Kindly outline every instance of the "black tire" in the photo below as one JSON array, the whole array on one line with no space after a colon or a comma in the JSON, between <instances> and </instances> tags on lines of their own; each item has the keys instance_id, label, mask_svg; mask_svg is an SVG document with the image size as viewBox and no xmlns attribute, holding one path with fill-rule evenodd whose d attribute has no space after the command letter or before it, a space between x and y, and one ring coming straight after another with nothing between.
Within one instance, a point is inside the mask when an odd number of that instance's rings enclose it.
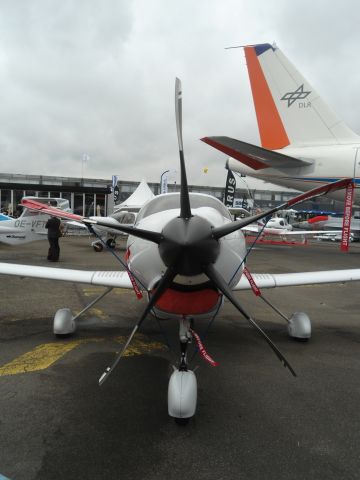
<instances>
[{"instance_id":1,"label":"black tire","mask_svg":"<svg viewBox=\"0 0 360 480\"><path fill-rule=\"evenodd\" d=\"M109 248L114 249L116 245L116 243L114 239L112 238L111 238L107 240L106 243Z\"/></svg>"},{"instance_id":2,"label":"black tire","mask_svg":"<svg viewBox=\"0 0 360 480\"><path fill-rule=\"evenodd\" d=\"M97 252L101 252L103 249L103 245L100 243L95 243L93 246L93 247L96 253Z\"/></svg>"},{"instance_id":3,"label":"black tire","mask_svg":"<svg viewBox=\"0 0 360 480\"><path fill-rule=\"evenodd\" d=\"M175 423L181 426L186 426L189 422L190 418L178 418L174 417L174 419Z\"/></svg>"}]
</instances>

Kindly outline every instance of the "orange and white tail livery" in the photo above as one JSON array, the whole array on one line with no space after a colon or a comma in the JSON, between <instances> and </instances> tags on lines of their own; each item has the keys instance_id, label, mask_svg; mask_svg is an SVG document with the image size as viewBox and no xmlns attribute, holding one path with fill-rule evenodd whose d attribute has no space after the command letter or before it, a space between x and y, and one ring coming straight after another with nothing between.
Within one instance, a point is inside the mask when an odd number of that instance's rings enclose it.
<instances>
[{"instance_id":1,"label":"orange and white tail livery","mask_svg":"<svg viewBox=\"0 0 360 480\"><path fill-rule=\"evenodd\" d=\"M279 185L307 192L320 184L332 183L342 178L353 178L353 183L358 187L360 183L360 137L351 130L329 107L309 83L285 56L277 46L268 44L259 44L244 47L247 65L261 142L261 147L225 136L214 136L201 138L205 142L229 156L226 168ZM330 195L340 200L344 200L344 195L337 192Z\"/></svg>"},{"instance_id":2,"label":"orange and white tail livery","mask_svg":"<svg viewBox=\"0 0 360 480\"><path fill-rule=\"evenodd\" d=\"M267 44L244 47L247 65L262 146L269 149L280 149L288 145L314 145L354 143L359 141L359 137L347 127L327 105L310 84L284 55L278 47Z\"/></svg>"}]
</instances>

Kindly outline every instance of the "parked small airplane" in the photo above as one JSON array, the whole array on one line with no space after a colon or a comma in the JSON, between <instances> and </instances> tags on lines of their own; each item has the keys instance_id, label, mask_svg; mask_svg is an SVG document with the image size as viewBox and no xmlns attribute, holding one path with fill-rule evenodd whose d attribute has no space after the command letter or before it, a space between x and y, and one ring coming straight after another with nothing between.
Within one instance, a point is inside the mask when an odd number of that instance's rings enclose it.
<instances>
[{"instance_id":1,"label":"parked small airplane","mask_svg":"<svg viewBox=\"0 0 360 480\"><path fill-rule=\"evenodd\" d=\"M114 213L110 216L115 219L120 223L128 225L134 225L138 214L143 205L148 201L154 198L154 194L144 179L143 179L133 193L122 203L114 206ZM102 251L105 244L110 248L115 248L117 239L120 233L112 230L104 233L98 231L99 238L91 244L96 252ZM126 238L126 234L120 234L120 238Z\"/></svg>"},{"instance_id":2,"label":"parked small airplane","mask_svg":"<svg viewBox=\"0 0 360 480\"><path fill-rule=\"evenodd\" d=\"M304 239L307 237L312 237L317 234L339 234L339 230L307 230L309 229L294 230L292 225L283 217L273 217L266 221L263 220L253 224L248 225L242 229L244 234L249 234L253 236L259 234L261 235L260 239L267 236L276 237L280 237L285 240L289 240L301 237Z\"/></svg>"},{"instance_id":3,"label":"parked small airplane","mask_svg":"<svg viewBox=\"0 0 360 480\"><path fill-rule=\"evenodd\" d=\"M343 227L343 217L340 217L328 215L320 215L306 220L298 222L293 224L294 229L298 229L298 228L310 231L320 230L319 234L320 233L325 234L324 230L330 229L334 232L340 235ZM360 218L352 218L351 223L351 233L355 242L360 240Z\"/></svg>"},{"instance_id":4,"label":"parked small airplane","mask_svg":"<svg viewBox=\"0 0 360 480\"><path fill-rule=\"evenodd\" d=\"M339 233L324 233L316 234L314 238L319 240L337 242L341 242L342 238L342 236L341 232ZM351 232L349 236L349 241L352 242L354 241L354 236Z\"/></svg>"},{"instance_id":5,"label":"parked small airplane","mask_svg":"<svg viewBox=\"0 0 360 480\"><path fill-rule=\"evenodd\" d=\"M179 321L180 359L170 378L168 390L168 413L179 422L185 422L195 414L197 399L197 384L195 374L189 367L187 354L189 342L194 338L200 352L211 364L216 364L207 353L195 331L196 325L213 320L226 297L230 302L268 344L281 362L295 376L291 365L263 330L247 312L235 296L233 291L252 288L268 304L259 288L360 280L360 269L340 270L284 274L260 274L251 276L244 266L247 250L241 229L249 225L306 199L346 187L352 179L344 179L300 195L276 208L233 222L226 207L214 197L205 194L189 193L183 152L181 94L180 80L176 79L175 88L175 107L180 159L181 183L181 192L159 195L145 204L139 213L134 226L119 225L105 218L95 220L85 218L34 202L31 208L63 218L81 221L91 230L94 226L109 227L128 234L126 271L89 271L14 264L0 263L0 274L23 276L92 284L106 286L106 290L75 317L68 308L57 310L54 320L54 332L59 335L68 334L75 332L77 318L115 287L133 288L139 296L142 290L146 292L149 300L126 342L112 364L99 379L100 386L109 377L147 316L151 312L164 319ZM282 315L288 323L288 332L293 338L308 339L311 334L310 318L305 314L297 312L289 318Z\"/></svg>"},{"instance_id":6,"label":"parked small airplane","mask_svg":"<svg viewBox=\"0 0 360 480\"><path fill-rule=\"evenodd\" d=\"M119 231L109 227L94 226L91 233L97 238L90 244L96 252L101 252L104 248L115 249L117 238L119 237L123 239L127 237L124 233L119 232ZM135 222L137 213L135 212L130 212L123 210L119 210L107 217L97 216L88 217L95 221L99 219L110 222L114 222L114 225L122 224L129 226L133 226ZM67 226L71 228L81 229L84 231L88 232L88 229L82 221L85 217L77 216L77 218L81 220L71 220L67 222ZM31 210L35 204L32 202L24 201L22 204Z\"/></svg>"},{"instance_id":7,"label":"parked small airplane","mask_svg":"<svg viewBox=\"0 0 360 480\"><path fill-rule=\"evenodd\" d=\"M294 67L277 46L268 44L259 44L244 47L245 54L261 141L261 147L224 136L205 137L200 139L231 157L227 162L228 168L272 183L302 191L308 191L320 184L330 183L345 177L353 178L355 185L359 186L360 162L358 152L360 145L360 138L335 115L305 78ZM344 200L344 192L332 192L328 195L339 200Z\"/></svg>"},{"instance_id":8,"label":"parked small airplane","mask_svg":"<svg viewBox=\"0 0 360 480\"><path fill-rule=\"evenodd\" d=\"M14 218L1 214L0 219L0 243L3 243L14 246L44 239L47 233L45 226L46 223L49 218L49 215L45 215L40 212L24 208L21 214L18 218ZM68 200L60 198L36 197L23 197L23 200L27 200L31 201L33 199L45 205L51 205L69 212L70 210Z\"/></svg>"},{"instance_id":9,"label":"parked small airplane","mask_svg":"<svg viewBox=\"0 0 360 480\"><path fill-rule=\"evenodd\" d=\"M114 206L114 212L108 217L116 220L119 223L131 226L135 224L137 215L142 207L146 202L154 197L153 193L145 180L142 180L134 192L122 203ZM117 239L119 238L123 240L127 239L127 235L118 231L106 228L95 228L93 230L97 238L90 244L96 252L101 252L105 246L111 249L115 248ZM85 225L74 222L68 222L72 225L86 227ZM101 217L91 217L89 218L96 219Z\"/></svg>"}]
</instances>

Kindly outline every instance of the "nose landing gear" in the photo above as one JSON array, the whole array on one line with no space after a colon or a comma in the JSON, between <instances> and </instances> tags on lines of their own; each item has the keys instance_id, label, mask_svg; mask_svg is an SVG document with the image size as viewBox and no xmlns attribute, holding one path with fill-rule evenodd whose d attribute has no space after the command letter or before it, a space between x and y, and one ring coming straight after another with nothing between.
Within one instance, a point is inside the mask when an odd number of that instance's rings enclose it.
<instances>
[{"instance_id":1,"label":"nose landing gear","mask_svg":"<svg viewBox=\"0 0 360 480\"><path fill-rule=\"evenodd\" d=\"M188 345L191 341L192 336L190 330L190 320L183 317L180 321L180 329L179 331L181 355L179 368L175 368L169 380L168 393L168 410L169 416L173 417L177 424L186 424L189 420L195 414L197 402L197 381L194 372L188 369L186 356Z\"/></svg>"}]
</instances>

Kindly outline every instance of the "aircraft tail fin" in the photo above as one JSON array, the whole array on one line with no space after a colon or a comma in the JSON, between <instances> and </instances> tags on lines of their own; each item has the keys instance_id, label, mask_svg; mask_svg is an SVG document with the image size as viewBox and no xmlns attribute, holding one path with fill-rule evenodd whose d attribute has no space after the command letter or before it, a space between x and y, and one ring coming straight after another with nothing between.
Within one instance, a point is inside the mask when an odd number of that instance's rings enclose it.
<instances>
[{"instance_id":1,"label":"aircraft tail fin","mask_svg":"<svg viewBox=\"0 0 360 480\"><path fill-rule=\"evenodd\" d=\"M288 145L300 146L306 145L341 144L358 142L360 138L335 115L305 78L299 73L278 47L268 44L260 44L244 47L245 54L262 147L273 150L282 148Z\"/></svg>"}]
</instances>

